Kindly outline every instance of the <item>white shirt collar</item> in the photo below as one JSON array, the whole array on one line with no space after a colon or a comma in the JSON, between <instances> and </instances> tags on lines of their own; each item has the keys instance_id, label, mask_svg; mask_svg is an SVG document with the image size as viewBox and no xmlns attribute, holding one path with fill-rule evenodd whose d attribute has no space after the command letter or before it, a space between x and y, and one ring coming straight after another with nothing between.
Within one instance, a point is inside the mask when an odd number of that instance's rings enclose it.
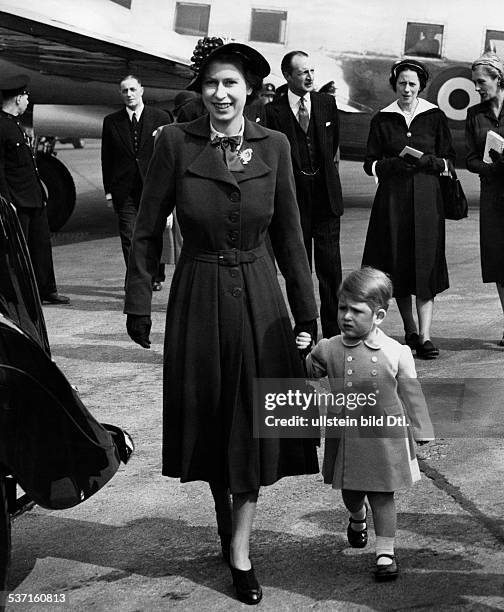
<instances>
[{"instance_id":1,"label":"white shirt collar","mask_svg":"<svg viewBox=\"0 0 504 612\"><path fill-rule=\"evenodd\" d=\"M437 106L422 98L418 98L418 104L412 116L412 118L426 111L434 108L438 108ZM405 115L401 109L398 104L398 101L396 100L388 106L381 110L380 112L399 113L397 114Z\"/></svg>"},{"instance_id":2,"label":"white shirt collar","mask_svg":"<svg viewBox=\"0 0 504 612\"><path fill-rule=\"evenodd\" d=\"M133 114L135 114L138 121L140 120L144 107L143 103L136 108L138 109L133 110L128 107L125 107L128 114L129 119L131 122Z\"/></svg>"},{"instance_id":3,"label":"white shirt collar","mask_svg":"<svg viewBox=\"0 0 504 612\"><path fill-rule=\"evenodd\" d=\"M289 105L294 115L297 117L299 109L299 102L302 97L294 93L289 89L287 93ZM311 117L311 97L308 91L303 97L305 102L305 106L308 112L308 116Z\"/></svg>"},{"instance_id":4,"label":"white shirt collar","mask_svg":"<svg viewBox=\"0 0 504 612\"><path fill-rule=\"evenodd\" d=\"M223 137L230 136L220 132L213 126L211 120L210 122L210 140L211 140L216 137ZM243 142L244 126L244 120L242 117L242 123L240 129L237 134L233 134L232 136L240 136Z\"/></svg>"},{"instance_id":5,"label":"white shirt collar","mask_svg":"<svg viewBox=\"0 0 504 612\"><path fill-rule=\"evenodd\" d=\"M347 347L354 347L359 345L363 342L367 347L372 349L377 350L381 349L383 345L384 333L377 327L374 332L369 335L366 339L362 340L348 340L344 339L343 335L340 336L342 344Z\"/></svg>"}]
</instances>

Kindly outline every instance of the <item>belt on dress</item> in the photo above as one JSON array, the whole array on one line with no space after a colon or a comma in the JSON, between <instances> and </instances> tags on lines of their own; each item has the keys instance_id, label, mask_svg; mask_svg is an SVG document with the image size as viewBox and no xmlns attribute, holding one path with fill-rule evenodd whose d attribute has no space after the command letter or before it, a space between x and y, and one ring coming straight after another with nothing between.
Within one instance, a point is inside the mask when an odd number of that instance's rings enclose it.
<instances>
[{"instance_id":1,"label":"belt on dress","mask_svg":"<svg viewBox=\"0 0 504 612\"><path fill-rule=\"evenodd\" d=\"M188 245L184 244L181 251L181 257L186 257L191 259L208 263L214 263L225 266L236 266L242 263L250 263L269 254L264 243L253 249L244 251L235 249L216 251L210 251L194 248Z\"/></svg>"}]
</instances>

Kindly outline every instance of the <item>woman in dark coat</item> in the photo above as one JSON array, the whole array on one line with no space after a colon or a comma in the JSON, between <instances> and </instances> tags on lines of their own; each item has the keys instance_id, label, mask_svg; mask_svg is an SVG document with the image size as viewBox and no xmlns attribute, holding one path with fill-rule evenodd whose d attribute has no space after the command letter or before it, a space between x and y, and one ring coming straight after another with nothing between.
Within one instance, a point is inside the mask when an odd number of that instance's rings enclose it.
<instances>
[{"instance_id":1,"label":"woman in dark coat","mask_svg":"<svg viewBox=\"0 0 504 612\"><path fill-rule=\"evenodd\" d=\"M440 173L447 171L455 157L446 117L438 107L417 96L425 88L429 73L419 61L407 59L397 62L392 66L390 82L399 99L375 115L371 123L364 166L366 173L377 178L378 186L371 214L362 263L379 269L391 275L394 286L394 293L405 328L405 341L420 358L432 359L438 356L440 350L431 342L430 335L434 297L449 287L445 252L445 222L439 180ZM416 309L418 317L418 328L413 314L412 295L416 295ZM416 150L415 155L405 155L403 151L406 145Z\"/></svg>"},{"instance_id":2,"label":"woman in dark coat","mask_svg":"<svg viewBox=\"0 0 504 612\"><path fill-rule=\"evenodd\" d=\"M200 69L192 87L201 92L209 114L189 123L166 126L159 136L147 176L132 243L125 306L129 336L143 346L149 347L151 279L161 248L161 237L167 216L175 206L183 238L183 249L173 277L166 319L164 373L163 475L180 478L182 482L202 480L210 483L215 502L223 552L227 557L231 527L230 564L238 597L249 604L259 603L262 594L249 559L249 539L259 488L286 476L318 472L315 441L295 439L259 439L253 437L253 382L255 378L291 378L304 376L275 268L264 243L268 230L278 264L285 278L290 307L298 328L311 328L317 315L310 271L302 239L287 137L242 118L246 98L269 72L267 61L250 47L232 42L207 53L204 39ZM232 518L228 490L232 495Z\"/></svg>"},{"instance_id":3,"label":"woman in dark coat","mask_svg":"<svg viewBox=\"0 0 504 612\"><path fill-rule=\"evenodd\" d=\"M472 64L472 78L481 97L481 103L468 109L466 123L467 169L480 175L481 188L480 197L480 244L482 275L484 283L495 282L503 311L504 311L504 156L496 151L490 151L488 162L483 161L487 132L491 130L504 137L504 69L502 61L495 55L486 53ZM504 347L504 334L499 344Z\"/></svg>"}]
</instances>

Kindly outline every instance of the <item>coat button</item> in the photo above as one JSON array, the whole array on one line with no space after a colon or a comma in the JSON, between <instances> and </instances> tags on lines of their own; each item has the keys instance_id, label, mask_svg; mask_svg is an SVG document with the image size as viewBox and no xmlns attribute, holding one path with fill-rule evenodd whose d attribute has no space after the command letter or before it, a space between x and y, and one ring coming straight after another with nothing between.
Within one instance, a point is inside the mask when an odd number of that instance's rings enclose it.
<instances>
[{"instance_id":1,"label":"coat button","mask_svg":"<svg viewBox=\"0 0 504 612\"><path fill-rule=\"evenodd\" d=\"M239 270L236 268L231 268L229 271L230 276L234 278L238 277L239 275Z\"/></svg>"},{"instance_id":2,"label":"coat button","mask_svg":"<svg viewBox=\"0 0 504 612\"><path fill-rule=\"evenodd\" d=\"M348 356L347 359L348 362L350 362L354 359L353 358L352 356Z\"/></svg>"},{"instance_id":3,"label":"coat button","mask_svg":"<svg viewBox=\"0 0 504 612\"><path fill-rule=\"evenodd\" d=\"M241 296L242 294L242 288L238 287L234 287L232 291L232 296L237 298Z\"/></svg>"},{"instance_id":4,"label":"coat button","mask_svg":"<svg viewBox=\"0 0 504 612\"><path fill-rule=\"evenodd\" d=\"M233 230L228 233L228 236L231 241L236 241L238 237L238 232L237 230Z\"/></svg>"},{"instance_id":5,"label":"coat button","mask_svg":"<svg viewBox=\"0 0 504 612\"><path fill-rule=\"evenodd\" d=\"M353 370L352 369L348 369L347 372L348 375L352 375L353 374Z\"/></svg>"},{"instance_id":6,"label":"coat button","mask_svg":"<svg viewBox=\"0 0 504 612\"><path fill-rule=\"evenodd\" d=\"M238 202L240 199L240 193L238 192L234 191L230 193L229 198L232 202Z\"/></svg>"},{"instance_id":7,"label":"coat button","mask_svg":"<svg viewBox=\"0 0 504 612\"><path fill-rule=\"evenodd\" d=\"M350 381L346 383L347 388L348 387L352 387L353 385L354 384Z\"/></svg>"},{"instance_id":8,"label":"coat button","mask_svg":"<svg viewBox=\"0 0 504 612\"><path fill-rule=\"evenodd\" d=\"M232 212L229 216L229 220L234 223L238 221L239 217L239 213L237 212Z\"/></svg>"},{"instance_id":9,"label":"coat button","mask_svg":"<svg viewBox=\"0 0 504 612\"><path fill-rule=\"evenodd\" d=\"M379 360L378 359L376 356L373 356L371 359L372 362L375 363Z\"/></svg>"},{"instance_id":10,"label":"coat button","mask_svg":"<svg viewBox=\"0 0 504 612\"><path fill-rule=\"evenodd\" d=\"M412 136L412 133L408 131L406 134L406 135L408 138Z\"/></svg>"},{"instance_id":11,"label":"coat button","mask_svg":"<svg viewBox=\"0 0 504 612\"><path fill-rule=\"evenodd\" d=\"M371 372L372 376L376 376L377 374L377 370L372 370Z\"/></svg>"}]
</instances>

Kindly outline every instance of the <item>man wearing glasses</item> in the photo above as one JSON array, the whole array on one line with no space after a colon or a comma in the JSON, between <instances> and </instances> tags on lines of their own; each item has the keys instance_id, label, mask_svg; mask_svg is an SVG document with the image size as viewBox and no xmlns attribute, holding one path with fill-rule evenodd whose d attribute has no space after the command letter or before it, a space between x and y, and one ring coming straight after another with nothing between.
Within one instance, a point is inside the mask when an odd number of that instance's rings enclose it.
<instances>
[{"instance_id":1,"label":"man wearing glasses","mask_svg":"<svg viewBox=\"0 0 504 612\"><path fill-rule=\"evenodd\" d=\"M0 194L15 207L26 240L42 303L51 304L70 304L69 298L58 293L54 273L49 227L46 208L46 196L38 172L34 155L27 135L21 125L19 118L26 111L29 101L29 93L27 89L29 77L24 74L0 79L0 90L2 94L2 109L0 113Z\"/></svg>"}]
</instances>

